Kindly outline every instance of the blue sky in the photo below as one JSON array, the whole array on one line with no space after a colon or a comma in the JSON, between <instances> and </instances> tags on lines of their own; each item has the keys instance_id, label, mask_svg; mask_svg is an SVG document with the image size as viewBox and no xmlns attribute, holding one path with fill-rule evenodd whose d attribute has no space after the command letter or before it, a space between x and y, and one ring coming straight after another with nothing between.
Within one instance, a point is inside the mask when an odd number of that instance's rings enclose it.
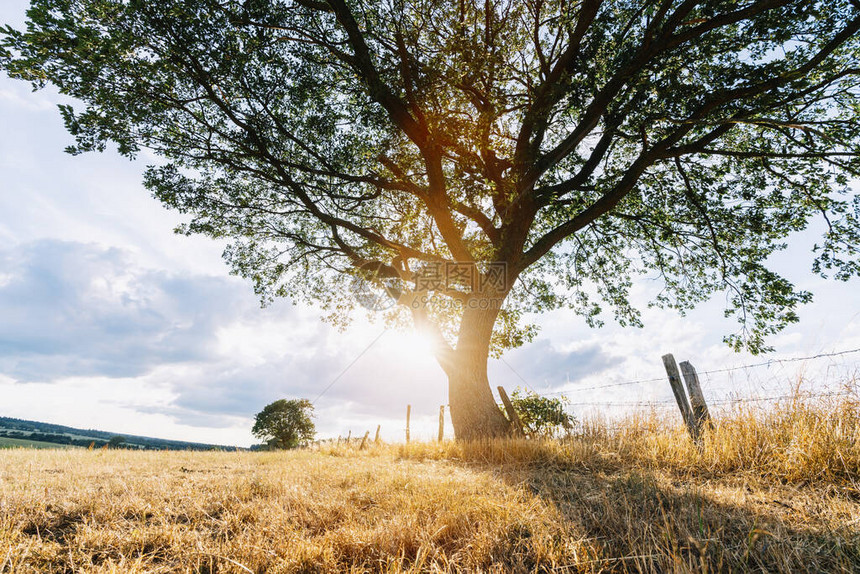
<instances>
[{"instance_id":1,"label":"blue sky","mask_svg":"<svg viewBox=\"0 0 860 574\"><path fill-rule=\"evenodd\" d=\"M64 100L49 90L33 93L27 84L0 78L0 414L119 432L244 445L252 443L251 418L267 403L282 397L317 397L381 333L379 338L317 402L317 425L323 436L359 435L382 424L383 437L401 439L406 405L413 404L413 436L432 437L439 405L446 402L447 385L442 372L413 336L389 331L361 317L343 334L321 322L316 310L282 301L262 309L248 283L229 275L220 255L225 245L206 239L173 235L172 229L182 219L153 200L139 182L145 165L156 160L143 154L133 163L112 152L72 157L62 151L70 142L55 106ZM605 329L590 330L570 311L556 311L536 319L543 330L535 342L490 364L492 383L512 389L526 382L541 393L566 389L574 402L662 400L672 396L663 380L593 392L576 392L580 388L628 380L661 378L661 354L670 352L706 371L762 361L730 352L720 340L735 327L723 317L719 296L683 318L671 311L644 310L645 329L622 329L608 323ZM827 282L810 274L812 234L798 237L773 263L791 279L815 294L815 302L800 310L801 322L770 340L778 352L768 358L803 356L860 347L858 283ZM860 367L857 354L835 359L773 366L702 378L706 397L786 388L803 375L815 386L834 385ZM27 2L6 0L0 6L0 23L20 25ZM646 280L637 284L633 297L643 305L658 286Z\"/></svg>"}]
</instances>

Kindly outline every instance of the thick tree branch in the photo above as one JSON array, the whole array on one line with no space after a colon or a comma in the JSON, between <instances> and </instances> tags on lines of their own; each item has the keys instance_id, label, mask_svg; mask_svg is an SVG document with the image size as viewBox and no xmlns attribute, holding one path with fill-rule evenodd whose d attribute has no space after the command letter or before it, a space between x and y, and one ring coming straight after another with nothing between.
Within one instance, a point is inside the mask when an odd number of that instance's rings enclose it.
<instances>
[{"instance_id":1,"label":"thick tree branch","mask_svg":"<svg viewBox=\"0 0 860 574\"><path fill-rule=\"evenodd\" d=\"M407 106L382 80L373 62L372 56L363 34L351 11L343 0L327 0L328 4L346 33L354 53L354 61L353 65L356 71L367 85L371 98L385 109L394 123L422 150L427 144L427 132L416 119L412 117Z\"/></svg>"},{"instance_id":2,"label":"thick tree branch","mask_svg":"<svg viewBox=\"0 0 860 574\"><path fill-rule=\"evenodd\" d=\"M552 107L557 103L564 93L565 89L564 75L570 73L579 56L583 38L594 20L603 0L584 0L581 5L576 25L569 41L568 47L560 57L536 91L534 100L525 115L518 134L513 163L514 167L520 171L524 171L538 155Z\"/></svg>"},{"instance_id":3,"label":"thick tree branch","mask_svg":"<svg viewBox=\"0 0 860 574\"><path fill-rule=\"evenodd\" d=\"M764 0L740 10L716 17L708 22L676 36L669 35L675 29L671 26L652 42L647 35L636 58L627 66L614 75L586 108L576 128L557 145L534 162L518 183L518 193L527 193L544 173L570 154L596 127L610 104L625 84L643 69L645 65L656 57L717 27L730 25L753 17L765 11L787 4L789 0ZM674 23L681 16L676 13L669 21Z\"/></svg>"}]
</instances>

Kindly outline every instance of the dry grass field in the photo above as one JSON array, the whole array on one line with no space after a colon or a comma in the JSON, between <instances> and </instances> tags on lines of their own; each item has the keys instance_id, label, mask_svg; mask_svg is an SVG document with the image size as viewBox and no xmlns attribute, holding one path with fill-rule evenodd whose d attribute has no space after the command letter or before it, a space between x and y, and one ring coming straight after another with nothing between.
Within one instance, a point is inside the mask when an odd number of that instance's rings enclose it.
<instances>
[{"instance_id":1,"label":"dry grass field","mask_svg":"<svg viewBox=\"0 0 860 574\"><path fill-rule=\"evenodd\" d=\"M346 446L279 453L0 450L0 573L11 572L237 572L860 572L860 402L850 397L834 402L789 401L769 411L736 410L722 416L699 450L679 429L653 415L634 417L611 430L598 423L588 423L573 437L561 442L504 441L479 444L446 443L379 446L362 451Z\"/></svg>"}]
</instances>

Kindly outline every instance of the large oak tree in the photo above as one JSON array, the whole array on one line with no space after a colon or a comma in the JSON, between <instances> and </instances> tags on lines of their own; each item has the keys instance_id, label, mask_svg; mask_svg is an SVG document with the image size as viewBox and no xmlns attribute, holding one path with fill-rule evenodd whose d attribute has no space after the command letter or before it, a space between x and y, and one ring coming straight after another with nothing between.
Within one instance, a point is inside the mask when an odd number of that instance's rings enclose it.
<instances>
[{"instance_id":1,"label":"large oak tree","mask_svg":"<svg viewBox=\"0 0 860 574\"><path fill-rule=\"evenodd\" d=\"M191 216L181 231L232 239L225 256L235 271L251 279L261 296L314 300L340 319L354 303L348 287L357 275L372 275L399 297L399 309L435 335L437 359L448 376L451 412L458 438L502 435L509 425L496 407L487 379L488 354L530 340L535 328L520 323L523 314L569 305L594 324L607 304L621 323L639 323L627 293L637 273L662 279L657 305L685 309L723 290L741 326L727 341L755 352L766 349L766 337L796 320L795 308L811 297L766 267L767 258L818 216L826 229L812 261L815 271L845 279L858 273L859 202L848 186L860 170L860 40L860 0L33 0L25 30L4 29L0 64L10 75L39 85L52 84L81 103L60 108L76 143L69 151L101 150L112 141L125 156L152 149L164 160L146 171L145 184L165 204Z\"/></svg>"}]
</instances>

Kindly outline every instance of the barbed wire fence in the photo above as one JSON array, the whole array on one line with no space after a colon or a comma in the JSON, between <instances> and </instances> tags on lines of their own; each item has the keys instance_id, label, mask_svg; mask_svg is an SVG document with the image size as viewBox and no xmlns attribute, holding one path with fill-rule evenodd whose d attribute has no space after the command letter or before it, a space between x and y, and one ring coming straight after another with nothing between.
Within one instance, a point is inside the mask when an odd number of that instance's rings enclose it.
<instances>
[{"instance_id":1,"label":"barbed wire fence","mask_svg":"<svg viewBox=\"0 0 860 574\"><path fill-rule=\"evenodd\" d=\"M860 356L850 366L846 363L827 365L827 371L836 366L841 367L841 377L838 381L839 389L833 389L829 382L816 381L816 390L801 387L808 386L808 380L799 379L791 380L791 374L784 371L778 374L770 372L771 382L781 377L775 387L767 388L760 382L756 394L744 393L734 379L735 373L743 372L744 376L743 382L750 390L758 370L798 363L814 363L818 361L860 354L860 348L848 349L805 356L780 358L735 366L705 370L695 373L701 380L708 407L722 408L735 405L769 403L801 398L808 399L819 399L844 396L860 397ZM571 386L571 380L566 382L567 388L552 391L540 392L512 365L503 356L499 361L508 368L525 389L541 397L565 397L565 407L573 408L575 415L585 414L583 407L593 407L602 415L612 415L611 409L643 410L671 409L679 406L678 399L672 396L669 385L658 386L659 383L668 383L668 375L617 381L585 386ZM664 394L663 398L632 400L579 400L583 393L622 389L632 391L637 388L641 390L649 390L652 396ZM312 403L316 404L379 340L388 331L384 328L366 347L361 350L315 398ZM440 412L440 438L444 426L450 425L450 421L445 423ZM720 378L729 382L728 386L720 385ZM362 443L368 440L366 435ZM618 415L625 412L618 410Z\"/></svg>"},{"instance_id":2,"label":"barbed wire fence","mask_svg":"<svg viewBox=\"0 0 860 574\"><path fill-rule=\"evenodd\" d=\"M766 390L764 394L760 391L756 396L742 396L735 384L732 389L715 385L715 376L720 375L731 377L735 372L744 372L748 383L750 373L758 369L795 363L803 363L846 356L860 353L860 347L838 351L798 357L781 358L736 366L701 371L696 374L704 378L703 387L709 391L708 406L717 406L751 403L775 402L799 397L818 398L857 395L860 382L860 363L854 364L854 372L839 383L843 388L836 390L825 388L815 391L800 389L797 381L790 381L796 387L787 392L785 382L788 378L784 379L778 387ZM631 401L569 400L583 393L628 387L635 388L667 381L667 375L651 378L619 381L603 384L580 387L572 386L559 391L539 392L507 361L502 358L502 363L508 367L526 388L536 395L546 397L565 397L567 407L595 407L652 408L673 407L676 403L676 398L669 396L659 399ZM664 387L668 394L669 387Z\"/></svg>"}]
</instances>

